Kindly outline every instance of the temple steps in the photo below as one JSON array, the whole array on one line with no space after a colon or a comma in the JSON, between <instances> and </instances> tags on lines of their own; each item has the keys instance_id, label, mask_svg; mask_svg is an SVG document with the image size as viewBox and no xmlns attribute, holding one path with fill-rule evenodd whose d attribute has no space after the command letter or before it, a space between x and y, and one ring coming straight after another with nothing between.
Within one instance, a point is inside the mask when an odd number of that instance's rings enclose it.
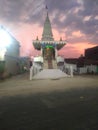
<instances>
[{"instance_id":1,"label":"temple steps","mask_svg":"<svg viewBox=\"0 0 98 130\"><path fill-rule=\"evenodd\" d=\"M33 79L57 79L67 77L68 77L70 76L58 69L45 69L35 75L34 77L33 75Z\"/></svg>"},{"instance_id":2,"label":"temple steps","mask_svg":"<svg viewBox=\"0 0 98 130\"><path fill-rule=\"evenodd\" d=\"M46 69L57 69L57 64L55 60L47 60L49 61L45 60L44 63L44 64L43 68Z\"/></svg>"},{"instance_id":3,"label":"temple steps","mask_svg":"<svg viewBox=\"0 0 98 130\"><path fill-rule=\"evenodd\" d=\"M48 65L47 60L44 60L44 64L43 67L44 69L48 69Z\"/></svg>"},{"instance_id":4,"label":"temple steps","mask_svg":"<svg viewBox=\"0 0 98 130\"><path fill-rule=\"evenodd\" d=\"M52 60L54 70L55 69L57 69L57 65L56 60Z\"/></svg>"},{"instance_id":5,"label":"temple steps","mask_svg":"<svg viewBox=\"0 0 98 130\"><path fill-rule=\"evenodd\" d=\"M48 61L48 69L53 69L53 65L52 60L48 60L47 63Z\"/></svg>"}]
</instances>

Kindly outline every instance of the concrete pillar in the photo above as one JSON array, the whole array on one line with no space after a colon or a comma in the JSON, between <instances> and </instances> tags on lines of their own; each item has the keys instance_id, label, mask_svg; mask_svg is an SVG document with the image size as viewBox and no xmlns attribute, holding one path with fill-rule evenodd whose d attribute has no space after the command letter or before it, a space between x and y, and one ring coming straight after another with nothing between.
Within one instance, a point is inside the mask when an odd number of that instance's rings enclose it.
<instances>
[{"instance_id":1,"label":"concrete pillar","mask_svg":"<svg viewBox=\"0 0 98 130\"><path fill-rule=\"evenodd\" d=\"M55 59L57 59L58 54L57 49L55 46Z\"/></svg>"},{"instance_id":2,"label":"concrete pillar","mask_svg":"<svg viewBox=\"0 0 98 130\"><path fill-rule=\"evenodd\" d=\"M30 80L32 80L33 74L33 66L31 66L30 71Z\"/></svg>"},{"instance_id":3,"label":"concrete pillar","mask_svg":"<svg viewBox=\"0 0 98 130\"><path fill-rule=\"evenodd\" d=\"M43 58L43 48L41 46L41 55Z\"/></svg>"},{"instance_id":4,"label":"concrete pillar","mask_svg":"<svg viewBox=\"0 0 98 130\"><path fill-rule=\"evenodd\" d=\"M70 66L70 76L73 77L73 68L74 67Z\"/></svg>"}]
</instances>

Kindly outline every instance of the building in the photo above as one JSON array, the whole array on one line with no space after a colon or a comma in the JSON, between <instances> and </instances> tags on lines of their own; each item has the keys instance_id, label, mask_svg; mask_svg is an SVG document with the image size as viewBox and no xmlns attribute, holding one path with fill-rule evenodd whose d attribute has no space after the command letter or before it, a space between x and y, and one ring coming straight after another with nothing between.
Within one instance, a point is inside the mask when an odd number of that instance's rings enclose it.
<instances>
[{"instance_id":1,"label":"building","mask_svg":"<svg viewBox=\"0 0 98 130\"><path fill-rule=\"evenodd\" d=\"M20 46L19 42L2 26L0 26L0 75L3 76L1 75L6 76L11 75L19 73L19 68L20 68L19 64L20 60L19 61Z\"/></svg>"},{"instance_id":2,"label":"building","mask_svg":"<svg viewBox=\"0 0 98 130\"><path fill-rule=\"evenodd\" d=\"M61 41L56 41L54 40L52 30L51 25L48 14L48 10L47 13L44 25L42 36L41 40L39 40L37 36L36 40L33 41L33 44L34 48L40 51L41 51L41 56L42 56L44 60L43 59L44 63L43 63L44 65L43 66L49 69L55 68L56 65L54 64L57 62L55 62L57 58L58 54L58 50L60 50L66 43L66 41L63 41L61 37L60 40Z\"/></svg>"},{"instance_id":3,"label":"building","mask_svg":"<svg viewBox=\"0 0 98 130\"><path fill-rule=\"evenodd\" d=\"M26 72L29 71L30 67L30 59L31 61L30 57L26 56L24 57L20 57L19 60L20 60L19 63L20 69L20 73Z\"/></svg>"},{"instance_id":4,"label":"building","mask_svg":"<svg viewBox=\"0 0 98 130\"><path fill-rule=\"evenodd\" d=\"M86 49L85 52L85 58L87 59L94 60L98 60L98 46L95 47Z\"/></svg>"},{"instance_id":5,"label":"building","mask_svg":"<svg viewBox=\"0 0 98 130\"><path fill-rule=\"evenodd\" d=\"M65 59L65 64L66 62L65 67L65 68L69 68L67 67L72 66L73 68L74 74L98 74L98 60L93 60L95 59L91 60L93 59L88 59L85 57L82 56L78 58L69 58Z\"/></svg>"}]
</instances>

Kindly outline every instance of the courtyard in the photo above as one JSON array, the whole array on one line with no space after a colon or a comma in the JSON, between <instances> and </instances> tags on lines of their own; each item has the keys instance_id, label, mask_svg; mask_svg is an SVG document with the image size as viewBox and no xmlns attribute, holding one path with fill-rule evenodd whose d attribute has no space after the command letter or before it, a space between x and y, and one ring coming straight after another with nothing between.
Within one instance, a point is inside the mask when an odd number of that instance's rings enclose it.
<instances>
[{"instance_id":1,"label":"courtyard","mask_svg":"<svg viewBox=\"0 0 98 130\"><path fill-rule=\"evenodd\" d=\"M10 78L3 81L0 81L0 130L66 130L97 130L98 128L98 76L93 76L95 75L90 76L86 75L82 76L75 76L72 78L65 78L50 80L51 79L43 80L34 80L30 81L29 78L29 73L21 75L15 76L14 76Z\"/></svg>"}]
</instances>

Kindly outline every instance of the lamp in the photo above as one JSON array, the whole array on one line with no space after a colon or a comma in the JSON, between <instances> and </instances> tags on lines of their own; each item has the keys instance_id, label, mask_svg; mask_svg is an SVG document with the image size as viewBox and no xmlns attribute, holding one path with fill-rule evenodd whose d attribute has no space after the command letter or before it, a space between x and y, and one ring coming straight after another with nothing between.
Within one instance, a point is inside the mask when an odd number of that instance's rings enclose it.
<instances>
[{"instance_id":1,"label":"lamp","mask_svg":"<svg viewBox=\"0 0 98 130\"><path fill-rule=\"evenodd\" d=\"M11 38L11 37L7 31L5 29L1 28L0 29L0 48L4 48L8 46L10 44L11 44L12 39Z\"/></svg>"}]
</instances>

